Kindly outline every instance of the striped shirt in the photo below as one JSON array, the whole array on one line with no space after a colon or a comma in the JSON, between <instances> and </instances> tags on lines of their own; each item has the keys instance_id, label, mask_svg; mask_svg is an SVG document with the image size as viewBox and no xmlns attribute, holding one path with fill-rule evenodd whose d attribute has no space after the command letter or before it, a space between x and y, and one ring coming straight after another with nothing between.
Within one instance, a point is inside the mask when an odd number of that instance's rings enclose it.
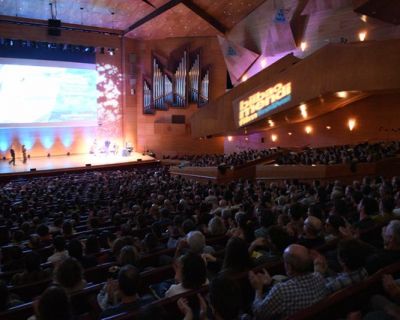
<instances>
[{"instance_id":1,"label":"striped shirt","mask_svg":"<svg viewBox=\"0 0 400 320\"><path fill-rule=\"evenodd\" d=\"M335 277L330 277L326 278L326 286L329 293L333 293L344 288L359 282L368 277L368 272L363 268L361 268L357 270L352 272L344 272L339 274Z\"/></svg>"}]
</instances>

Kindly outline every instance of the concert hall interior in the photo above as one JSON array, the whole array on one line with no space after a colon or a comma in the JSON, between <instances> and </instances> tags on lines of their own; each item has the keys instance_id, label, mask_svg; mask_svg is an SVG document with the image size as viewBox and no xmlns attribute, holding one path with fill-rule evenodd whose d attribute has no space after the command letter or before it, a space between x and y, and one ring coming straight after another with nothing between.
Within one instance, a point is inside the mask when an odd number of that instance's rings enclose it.
<instances>
[{"instance_id":1,"label":"concert hall interior","mask_svg":"<svg viewBox=\"0 0 400 320\"><path fill-rule=\"evenodd\" d=\"M0 295L7 291L7 302L0 301L0 319L26 319L35 313L36 319L200 319L203 300L196 293L207 297L209 319L363 319L400 319L400 291L400 271L400 41L400 0L0 0ZM83 256L77 268L85 285L74 291L54 285L60 265L69 259L66 248L77 238L80 249L89 247L93 236L99 250L90 256L93 265L85 268ZM295 277L339 275L342 270L352 279L345 278L336 297L323 295L309 304L311 293L318 294L318 287L304 293L300 288L282 290ZM40 267L52 273L37 286L12 280L27 266L26 253L32 253L31 242L41 225L51 228L40 250ZM339 252L355 249L372 259L379 250L394 252L380 268L360 269L356 276ZM47 291L56 290L69 309L64 318L51 308L48 318L33 301L44 300ZM289 303L275 314L269 297L280 290L282 297L294 293L302 298L299 304ZM207 272L198 286L184 287L184 264L201 266L185 276ZM385 318L371 317L374 294L386 295ZM165 310L165 316L143 317L146 293L154 299L149 305ZM127 271L119 256L122 247L133 252L137 269ZM124 301L123 277L127 284L140 277L140 288ZM235 260L250 261L246 266L226 271L231 252L239 252ZM195 233L203 242L200 252L192 252L190 237ZM317 245L306 237L313 232L325 240ZM73 304L82 298L86 305L78 312ZM218 236L210 232L215 222L223 231ZM307 256L299 273L291 267ZM332 263L332 270L320 272L319 265ZM146 241L154 241L157 250L149 252ZM18 306L12 303L13 293L20 298ZM64 224L74 232L65 237ZM284 243L279 251L273 237ZM275 277L270 277L262 271L265 266ZM163 284L173 285L160 293ZM246 234L251 225L257 231ZM346 281L354 285L349 292ZM14 270L6 270L10 261Z\"/></svg>"}]
</instances>

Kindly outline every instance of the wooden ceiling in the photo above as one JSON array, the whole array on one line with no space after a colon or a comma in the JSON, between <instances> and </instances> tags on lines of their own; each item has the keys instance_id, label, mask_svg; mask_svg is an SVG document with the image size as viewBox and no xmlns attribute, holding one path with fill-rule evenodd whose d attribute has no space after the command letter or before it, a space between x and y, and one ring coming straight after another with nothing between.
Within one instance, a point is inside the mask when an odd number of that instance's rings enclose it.
<instances>
[{"instance_id":1,"label":"wooden ceiling","mask_svg":"<svg viewBox=\"0 0 400 320\"><path fill-rule=\"evenodd\" d=\"M169 37L204 36L212 36L223 33L233 27L266 0L140 0L0 0L0 16L8 16L42 20L46 20L52 17L49 3L53 3L53 10L56 9L56 18L66 24L70 24L119 30L124 32L128 37L140 39L159 39Z\"/></svg>"}]
</instances>

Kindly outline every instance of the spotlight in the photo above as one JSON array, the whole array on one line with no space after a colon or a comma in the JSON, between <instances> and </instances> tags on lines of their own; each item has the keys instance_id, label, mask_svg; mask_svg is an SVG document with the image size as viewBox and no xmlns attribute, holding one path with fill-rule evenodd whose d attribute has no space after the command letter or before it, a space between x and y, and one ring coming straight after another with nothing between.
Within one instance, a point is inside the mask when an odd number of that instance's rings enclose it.
<instances>
[{"instance_id":1,"label":"spotlight","mask_svg":"<svg viewBox=\"0 0 400 320\"><path fill-rule=\"evenodd\" d=\"M308 134L311 134L313 130L314 129L310 126L306 126L305 128L305 132Z\"/></svg>"},{"instance_id":2,"label":"spotlight","mask_svg":"<svg viewBox=\"0 0 400 320\"><path fill-rule=\"evenodd\" d=\"M113 48L108 48L108 50L107 50L109 55L112 56L115 54L115 49Z\"/></svg>"},{"instance_id":3,"label":"spotlight","mask_svg":"<svg viewBox=\"0 0 400 320\"><path fill-rule=\"evenodd\" d=\"M307 43L303 41L302 43L301 41L300 48L303 53L305 51L307 47Z\"/></svg>"},{"instance_id":4,"label":"spotlight","mask_svg":"<svg viewBox=\"0 0 400 320\"><path fill-rule=\"evenodd\" d=\"M292 132L288 132L288 135L291 136L292 134Z\"/></svg>"},{"instance_id":5,"label":"spotlight","mask_svg":"<svg viewBox=\"0 0 400 320\"><path fill-rule=\"evenodd\" d=\"M227 138L229 142L230 140L230 143L233 139L233 137L232 136L228 136Z\"/></svg>"},{"instance_id":6,"label":"spotlight","mask_svg":"<svg viewBox=\"0 0 400 320\"><path fill-rule=\"evenodd\" d=\"M243 82L244 82L248 80L248 76L245 74L244 76L243 74L242 81Z\"/></svg>"},{"instance_id":7,"label":"spotlight","mask_svg":"<svg viewBox=\"0 0 400 320\"><path fill-rule=\"evenodd\" d=\"M270 127L274 127L275 125L274 121L270 119L269 118L268 123Z\"/></svg>"},{"instance_id":8,"label":"spotlight","mask_svg":"<svg viewBox=\"0 0 400 320\"><path fill-rule=\"evenodd\" d=\"M278 138L279 137L275 134L272 134L271 136L271 140L274 142L276 142Z\"/></svg>"},{"instance_id":9,"label":"spotlight","mask_svg":"<svg viewBox=\"0 0 400 320\"><path fill-rule=\"evenodd\" d=\"M360 41L362 42L366 39L367 33L366 31L363 31L359 33L358 36Z\"/></svg>"},{"instance_id":10,"label":"spotlight","mask_svg":"<svg viewBox=\"0 0 400 320\"><path fill-rule=\"evenodd\" d=\"M308 114L307 110L307 106L305 104L301 104L299 108L302 116L304 119L307 118Z\"/></svg>"},{"instance_id":11,"label":"spotlight","mask_svg":"<svg viewBox=\"0 0 400 320\"><path fill-rule=\"evenodd\" d=\"M331 130L331 126L327 125L329 126L326 126L327 131L328 130Z\"/></svg>"},{"instance_id":12,"label":"spotlight","mask_svg":"<svg viewBox=\"0 0 400 320\"><path fill-rule=\"evenodd\" d=\"M263 69L267 66L267 62L266 58L263 58L260 63L260 64Z\"/></svg>"},{"instance_id":13,"label":"spotlight","mask_svg":"<svg viewBox=\"0 0 400 320\"><path fill-rule=\"evenodd\" d=\"M353 118L352 118L348 120L348 127L350 131L353 131L356 125L356 120Z\"/></svg>"}]
</instances>

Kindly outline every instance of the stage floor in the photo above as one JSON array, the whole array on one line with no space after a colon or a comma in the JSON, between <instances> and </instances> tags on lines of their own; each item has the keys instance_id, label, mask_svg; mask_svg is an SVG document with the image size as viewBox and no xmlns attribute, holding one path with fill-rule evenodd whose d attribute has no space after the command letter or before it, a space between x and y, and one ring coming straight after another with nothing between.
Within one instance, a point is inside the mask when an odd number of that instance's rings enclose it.
<instances>
[{"instance_id":1,"label":"stage floor","mask_svg":"<svg viewBox=\"0 0 400 320\"><path fill-rule=\"evenodd\" d=\"M111 166L120 164L124 165L137 162L139 158L143 161L150 161L155 160L154 158L137 152L132 152L130 156L125 157L116 155L110 155L98 154L100 155L87 154L63 156L40 157L28 159L26 164L23 163L21 158L17 158L15 167L7 162L11 159L4 160L0 160L0 174L15 174L28 172L32 169L36 169L36 171L44 171L59 170L72 169L85 168L87 164L91 164L91 168L94 169L97 167Z\"/></svg>"}]
</instances>

